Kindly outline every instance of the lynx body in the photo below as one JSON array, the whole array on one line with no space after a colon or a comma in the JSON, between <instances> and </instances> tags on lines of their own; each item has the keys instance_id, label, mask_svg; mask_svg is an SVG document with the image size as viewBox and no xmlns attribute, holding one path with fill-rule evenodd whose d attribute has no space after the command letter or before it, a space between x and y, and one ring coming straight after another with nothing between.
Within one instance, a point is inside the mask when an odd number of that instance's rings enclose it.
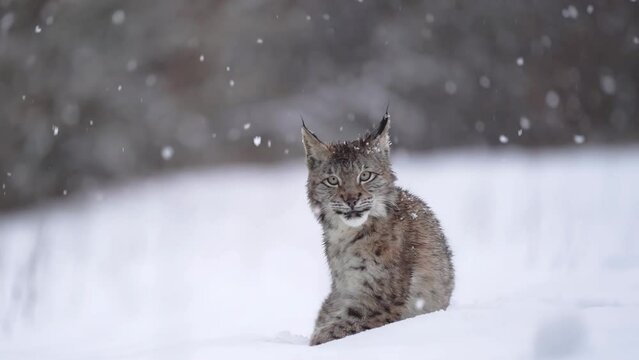
<instances>
[{"instance_id":1,"label":"lynx body","mask_svg":"<svg viewBox=\"0 0 639 360\"><path fill-rule=\"evenodd\" d=\"M417 315L447 308L454 286L454 273L450 250L438 221L431 210L421 199L394 185L396 178L390 165L389 118L387 113L374 133L353 141L326 145L304 126L302 130L308 169L307 194L310 205L322 226L324 246L332 278L331 291L321 307L311 339L311 345L316 345Z\"/></svg>"}]
</instances>

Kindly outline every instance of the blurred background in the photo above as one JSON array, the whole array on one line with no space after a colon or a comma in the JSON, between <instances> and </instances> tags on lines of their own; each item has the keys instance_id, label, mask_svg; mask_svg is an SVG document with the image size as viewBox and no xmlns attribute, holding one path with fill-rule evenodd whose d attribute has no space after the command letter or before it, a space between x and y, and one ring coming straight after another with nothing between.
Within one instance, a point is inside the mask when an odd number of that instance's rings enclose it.
<instances>
[{"instance_id":1,"label":"blurred background","mask_svg":"<svg viewBox=\"0 0 639 360\"><path fill-rule=\"evenodd\" d=\"M331 140L354 137L377 122L390 102L395 149L414 152L458 148L527 148L623 144L639 141L639 6L635 0L545 1L514 0L502 1L387 1L353 0L343 1L175 0L0 0L0 212L29 207L45 199L62 197L161 172L239 162L270 163L302 156L299 136L300 114L321 138Z\"/></svg>"}]
</instances>

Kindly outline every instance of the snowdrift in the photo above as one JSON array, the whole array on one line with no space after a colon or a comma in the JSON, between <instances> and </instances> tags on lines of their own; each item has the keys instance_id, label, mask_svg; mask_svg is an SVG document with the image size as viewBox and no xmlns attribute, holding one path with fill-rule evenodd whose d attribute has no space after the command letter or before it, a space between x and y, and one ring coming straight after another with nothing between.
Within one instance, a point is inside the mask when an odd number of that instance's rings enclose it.
<instances>
[{"instance_id":1,"label":"snowdrift","mask_svg":"<svg viewBox=\"0 0 639 360\"><path fill-rule=\"evenodd\" d=\"M639 351L639 148L593 149L532 153L458 153L423 156L400 154L393 157L400 184L424 198L437 213L450 240L457 272L457 286L450 309L406 320L313 348L306 345L317 311L329 287L329 276L321 245L320 230L305 202L305 171L302 160L275 167L235 167L183 173L78 196L34 210L3 216L0 220L0 359L332 359L336 358L495 359L529 359L561 357L579 359L638 359Z\"/></svg>"}]
</instances>

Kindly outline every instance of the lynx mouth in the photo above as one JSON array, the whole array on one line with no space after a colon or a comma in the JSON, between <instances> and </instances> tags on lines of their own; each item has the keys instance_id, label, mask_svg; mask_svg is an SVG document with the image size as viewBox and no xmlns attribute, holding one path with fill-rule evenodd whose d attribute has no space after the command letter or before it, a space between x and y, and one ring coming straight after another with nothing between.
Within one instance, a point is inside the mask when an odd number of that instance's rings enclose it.
<instances>
[{"instance_id":1,"label":"lynx mouth","mask_svg":"<svg viewBox=\"0 0 639 360\"><path fill-rule=\"evenodd\" d=\"M359 210L354 210L346 212L336 212L339 216L342 221L348 226L353 227L358 227L365 223L369 216L370 208L369 209Z\"/></svg>"},{"instance_id":2,"label":"lynx mouth","mask_svg":"<svg viewBox=\"0 0 639 360\"><path fill-rule=\"evenodd\" d=\"M364 208L366 209L358 210L353 210L345 212L341 211L335 211L335 213L347 219L355 219L360 218L366 214L372 209L368 208Z\"/></svg>"}]
</instances>

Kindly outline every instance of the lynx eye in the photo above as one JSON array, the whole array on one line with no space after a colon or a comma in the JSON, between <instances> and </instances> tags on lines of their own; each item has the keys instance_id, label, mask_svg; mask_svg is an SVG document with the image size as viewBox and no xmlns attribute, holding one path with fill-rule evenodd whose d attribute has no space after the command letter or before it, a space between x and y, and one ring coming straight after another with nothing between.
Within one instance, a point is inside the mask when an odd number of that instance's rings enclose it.
<instances>
[{"instance_id":1,"label":"lynx eye","mask_svg":"<svg viewBox=\"0 0 639 360\"><path fill-rule=\"evenodd\" d=\"M363 171L359 176L359 181L363 183L373 180L375 176L375 174L369 171Z\"/></svg>"},{"instance_id":2,"label":"lynx eye","mask_svg":"<svg viewBox=\"0 0 639 360\"><path fill-rule=\"evenodd\" d=\"M333 187L339 185L339 179L335 176L329 176L323 181L328 185Z\"/></svg>"}]
</instances>

